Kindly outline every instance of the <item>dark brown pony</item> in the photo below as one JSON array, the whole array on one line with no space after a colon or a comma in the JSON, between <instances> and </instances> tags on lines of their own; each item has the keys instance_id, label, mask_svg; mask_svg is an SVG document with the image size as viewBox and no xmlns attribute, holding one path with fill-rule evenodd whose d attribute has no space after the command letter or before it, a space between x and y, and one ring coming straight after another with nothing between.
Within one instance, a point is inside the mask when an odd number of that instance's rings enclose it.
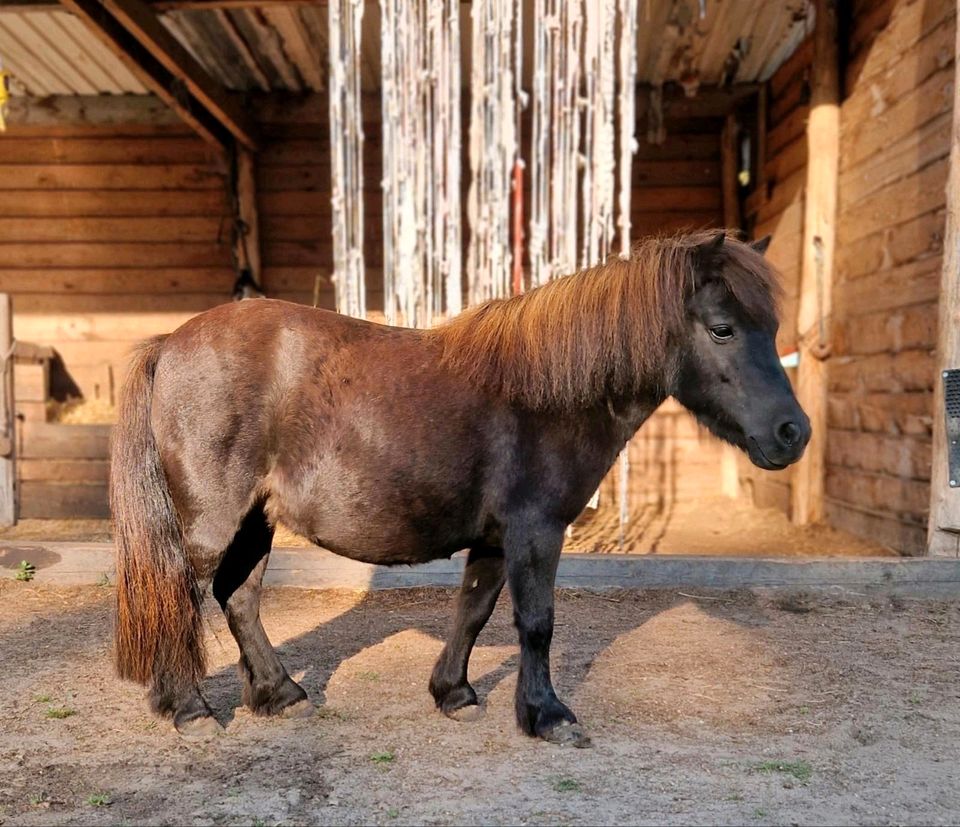
<instances>
[{"instance_id":1,"label":"dark brown pony","mask_svg":"<svg viewBox=\"0 0 960 827\"><path fill-rule=\"evenodd\" d=\"M470 550L454 621L429 685L438 707L452 716L479 703L467 679L467 660L506 580L522 647L515 707L520 728L529 735L582 744L586 738L552 687L548 658L554 622L553 585L565 528L577 516L628 439L667 397L673 395L714 432L744 449L763 468L781 468L801 457L810 427L792 392L775 352L776 286L761 247L702 233L641 242L629 261L617 259L508 300L488 302L431 331L387 327L293 304L267 300L222 305L141 346L127 380L113 446L111 493L118 558L116 660L120 676L148 684L154 711L171 715L178 730L205 732L217 726L198 688L205 673L200 603L209 584L239 645L245 702L258 714L307 715L312 709L302 688L290 679L265 634L259 618L260 587L277 521L338 554L377 564L411 564Z\"/></svg>"}]
</instances>

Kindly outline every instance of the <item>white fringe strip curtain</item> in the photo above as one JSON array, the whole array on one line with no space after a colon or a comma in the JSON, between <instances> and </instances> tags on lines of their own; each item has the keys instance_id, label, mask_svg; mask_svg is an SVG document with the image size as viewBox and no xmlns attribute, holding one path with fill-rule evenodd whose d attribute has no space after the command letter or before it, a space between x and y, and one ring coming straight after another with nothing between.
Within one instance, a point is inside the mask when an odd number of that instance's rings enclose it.
<instances>
[{"instance_id":1,"label":"white fringe strip curtain","mask_svg":"<svg viewBox=\"0 0 960 827\"><path fill-rule=\"evenodd\" d=\"M338 312L358 317L366 316L365 271L363 253L363 176L362 155L363 141L359 61L363 0L329 0L330 128L332 171L332 212L334 271L333 279Z\"/></svg>"},{"instance_id":2,"label":"white fringe strip curtain","mask_svg":"<svg viewBox=\"0 0 960 827\"><path fill-rule=\"evenodd\" d=\"M456 313L461 309L460 150L460 103L459 4L453 0L380 0L381 28L383 152L384 274L385 312L388 323L419 327L432 325L435 316L443 312Z\"/></svg>"},{"instance_id":3,"label":"white fringe strip curtain","mask_svg":"<svg viewBox=\"0 0 960 827\"><path fill-rule=\"evenodd\" d=\"M616 32L617 10L615 0L603 2L587 2L584 46L585 116L583 192L583 235L580 264L583 268L599 263L606 259L613 241L616 179L614 113L615 73L614 50Z\"/></svg>"},{"instance_id":4,"label":"white fringe strip curtain","mask_svg":"<svg viewBox=\"0 0 960 827\"><path fill-rule=\"evenodd\" d=\"M635 119L637 44L637 0L617 0L620 23L619 58L619 86L618 115L619 121L618 220L620 255L625 258L629 258L631 247L631 219L632 157L638 149L635 133ZM619 515L619 546L623 547L625 530L630 518L629 485L630 472L629 443L619 457L619 482L618 493Z\"/></svg>"},{"instance_id":5,"label":"white fringe strip curtain","mask_svg":"<svg viewBox=\"0 0 960 827\"><path fill-rule=\"evenodd\" d=\"M531 285L540 285L559 275L602 262L614 247L616 212L621 255L630 255L630 206L632 156L636 149L635 126L637 0L534 0L534 52L530 238ZM629 515L629 459L625 449L620 458L618 493L621 541Z\"/></svg>"},{"instance_id":6,"label":"white fringe strip curtain","mask_svg":"<svg viewBox=\"0 0 960 827\"><path fill-rule=\"evenodd\" d=\"M434 67L433 121L434 177L433 207L435 247L437 258L434 313L445 313L448 317L459 314L463 307L462 270L461 187L461 76L460 53L460 0L434 0L430 5L431 56L429 65ZM445 307L440 300L441 292L445 297Z\"/></svg>"},{"instance_id":7,"label":"white fringe strip curtain","mask_svg":"<svg viewBox=\"0 0 960 827\"><path fill-rule=\"evenodd\" d=\"M470 7L473 21L471 95L471 112L469 134L469 152L471 179L468 201L468 218L471 230L467 265L469 300L473 305L490 298L509 296L512 291L513 252L510 241L512 208L511 183L518 154L517 113L519 103L514 81L515 45L521 36L522 4L509 0L474 0Z\"/></svg>"},{"instance_id":8,"label":"white fringe strip curtain","mask_svg":"<svg viewBox=\"0 0 960 827\"><path fill-rule=\"evenodd\" d=\"M554 276L573 272L577 267L578 219L581 121L582 5L581 0L534 0L534 58L530 238L531 286L542 285Z\"/></svg>"},{"instance_id":9,"label":"white fringe strip curtain","mask_svg":"<svg viewBox=\"0 0 960 827\"><path fill-rule=\"evenodd\" d=\"M638 0L618 0L620 23L619 62L619 98L618 102L619 140L618 202L619 206L618 224L621 256L629 258L631 246L631 224L632 158L638 147L635 132L636 109L637 13Z\"/></svg>"}]
</instances>

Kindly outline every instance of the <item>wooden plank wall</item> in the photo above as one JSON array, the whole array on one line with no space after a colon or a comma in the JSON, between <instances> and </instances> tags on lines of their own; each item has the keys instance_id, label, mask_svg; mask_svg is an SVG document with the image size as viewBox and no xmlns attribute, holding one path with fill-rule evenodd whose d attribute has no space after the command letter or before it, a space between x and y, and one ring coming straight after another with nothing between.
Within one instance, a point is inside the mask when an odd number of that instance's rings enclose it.
<instances>
[{"instance_id":1,"label":"wooden plank wall","mask_svg":"<svg viewBox=\"0 0 960 827\"><path fill-rule=\"evenodd\" d=\"M807 151L806 138L806 122L809 109L809 69L812 57L812 40L807 39L778 70L767 84L766 121L757 128L765 130L765 156L755 189L746 201L746 218L755 238L773 235L767 256L781 273L784 292L777 348L782 355L796 350L796 323L800 278ZM758 506L778 508L787 514L790 507L790 470L779 472L764 471L751 464L747 458L741 457L739 463L741 484ZM788 370L792 378L796 370Z\"/></svg>"},{"instance_id":2,"label":"wooden plank wall","mask_svg":"<svg viewBox=\"0 0 960 827\"><path fill-rule=\"evenodd\" d=\"M113 400L130 345L146 336L171 330L192 315L229 298L233 279L230 255L230 235L224 173L215 165L205 144L181 126L12 126L0 138L0 291L13 295L15 336L19 340L53 345L62 356L71 377L86 397Z\"/></svg>"},{"instance_id":3,"label":"wooden plank wall","mask_svg":"<svg viewBox=\"0 0 960 827\"><path fill-rule=\"evenodd\" d=\"M326 104L324 98L314 96L304 100L273 100L264 102L257 110L266 141L259 160L257 181L264 263L264 286L269 296L311 303L318 273L321 306L333 307L332 268L332 244L330 234L330 158ZM723 224L720 183L719 132L723 120L712 113L704 118L685 115L667 120L667 141L659 146L646 142L643 120L638 125L639 148L633 163L632 235L636 236ZM368 304L375 312L383 309L382 272L383 225L381 188L380 101L376 94L364 94L364 210ZM464 154L464 204L468 185L467 158ZM525 204L530 207L529 174L525 178ZM529 123L523 122L523 135L529 140ZM464 245L468 236L464 209ZM463 123L463 138L466 146L467 124Z\"/></svg>"},{"instance_id":4,"label":"wooden plank wall","mask_svg":"<svg viewBox=\"0 0 960 827\"><path fill-rule=\"evenodd\" d=\"M854 0L850 60L845 79L846 95L841 114L841 148L833 357L830 362L829 434L826 484L830 523L909 553L923 553L929 493L931 422L937 311L952 105L956 3L951 0Z\"/></svg>"}]
</instances>

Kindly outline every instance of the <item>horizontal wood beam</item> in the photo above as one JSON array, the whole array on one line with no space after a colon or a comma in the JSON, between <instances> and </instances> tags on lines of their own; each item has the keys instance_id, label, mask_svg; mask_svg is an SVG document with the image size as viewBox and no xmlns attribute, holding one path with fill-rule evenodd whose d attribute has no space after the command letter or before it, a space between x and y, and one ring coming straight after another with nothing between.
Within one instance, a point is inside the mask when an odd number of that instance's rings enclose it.
<instances>
[{"instance_id":1,"label":"horizontal wood beam","mask_svg":"<svg viewBox=\"0 0 960 827\"><path fill-rule=\"evenodd\" d=\"M235 99L210 76L163 25L149 6L139 0L61 0L62 6L77 15L98 39L123 61L161 99L206 140L225 150L230 148L235 140L250 149L256 149L255 132L253 122Z\"/></svg>"},{"instance_id":2,"label":"horizontal wood beam","mask_svg":"<svg viewBox=\"0 0 960 827\"><path fill-rule=\"evenodd\" d=\"M290 6L327 6L326 0L287 0L149 0L152 6L161 10L208 9L229 9L264 8Z\"/></svg>"},{"instance_id":3,"label":"horizontal wood beam","mask_svg":"<svg viewBox=\"0 0 960 827\"><path fill-rule=\"evenodd\" d=\"M109 128L130 126L171 127L183 130L182 122L169 106L152 95L59 95L46 97L13 96L8 100L7 126L17 132L24 128L80 127Z\"/></svg>"}]
</instances>

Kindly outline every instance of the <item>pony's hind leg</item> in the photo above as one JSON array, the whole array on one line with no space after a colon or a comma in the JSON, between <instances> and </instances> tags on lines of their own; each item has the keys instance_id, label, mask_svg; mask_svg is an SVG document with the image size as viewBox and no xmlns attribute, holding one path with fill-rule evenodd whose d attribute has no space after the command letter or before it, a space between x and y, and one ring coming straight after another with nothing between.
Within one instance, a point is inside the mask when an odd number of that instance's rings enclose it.
<instances>
[{"instance_id":1,"label":"pony's hind leg","mask_svg":"<svg viewBox=\"0 0 960 827\"><path fill-rule=\"evenodd\" d=\"M163 716L171 716L175 727L182 736L206 736L215 734L222 729L200 692L199 688L195 683L176 680L169 675L161 674L155 676L151 682L148 695L150 706L154 713Z\"/></svg>"},{"instance_id":2,"label":"pony's hind leg","mask_svg":"<svg viewBox=\"0 0 960 827\"><path fill-rule=\"evenodd\" d=\"M492 613L505 580L504 558L502 549L481 547L470 550L462 584L458 597L455 617L446 643L433 671L430 682L430 690L438 707L448 716L464 719L472 717L470 710L479 710L476 692L467 680L468 661L477 638Z\"/></svg>"},{"instance_id":3,"label":"pony's hind leg","mask_svg":"<svg viewBox=\"0 0 960 827\"><path fill-rule=\"evenodd\" d=\"M249 512L228 549L214 577L212 591L224 612L230 629L240 649L239 669L243 683L243 701L257 715L281 714L290 717L302 717L314 712L304 690L290 678L269 640L260 621L260 598L261 584L269 556L273 533L261 506L257 505Z\"/></svg>"}]
</instances>

